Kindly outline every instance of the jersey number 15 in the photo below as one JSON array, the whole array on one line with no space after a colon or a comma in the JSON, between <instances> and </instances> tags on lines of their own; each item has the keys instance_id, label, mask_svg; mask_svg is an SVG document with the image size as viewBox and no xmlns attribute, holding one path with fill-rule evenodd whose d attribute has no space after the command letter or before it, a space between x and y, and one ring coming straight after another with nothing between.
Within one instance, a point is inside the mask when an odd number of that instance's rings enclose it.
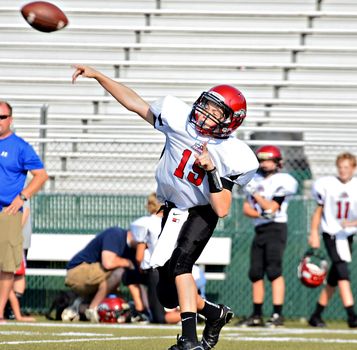
<instances>
[{"instance_id":1,"label":"jersey number 15","mask_svg":"<svg viewBox=\"0 0 357 350\"><path fill-rule=\"evenodd\" d=\"M189 171L187 177L188 181L197 186L200 186L203 180L206 173L204 169L200 167L195 163L193 163L192 167L192 171ZM188 162L188 161L192 154L192 151L185 149L182 154L182 157L180 162L174 173L175 176L181 178L182 180L185 174L185 168Z\"/></svg>"}]
</instances>

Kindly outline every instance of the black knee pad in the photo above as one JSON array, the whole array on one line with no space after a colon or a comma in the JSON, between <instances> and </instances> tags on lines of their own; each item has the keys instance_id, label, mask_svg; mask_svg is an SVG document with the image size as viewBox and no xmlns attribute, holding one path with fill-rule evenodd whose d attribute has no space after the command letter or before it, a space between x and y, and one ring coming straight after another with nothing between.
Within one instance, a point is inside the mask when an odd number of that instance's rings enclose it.
<instances>
[{"instance_id":1,"label":"black knee pad","mask_svg":"<svg viewBox=\"0 0 357 350\"><path fill-rule=\"evenodd\" d=\"M282 268L280 265L276 264L272 264L267 267L266 272L268 280L271 282L278 278L282 275Z\"/></svg>"},{"instance_id":2,"label":"black knee pad","mask_svg":"<svg viewBox=\"0 0 357 350\"><path fill-rule=\"evenodd\" d=\"M188 273L192 273L192 269L195 262L196 261L193 261L192 255L189 254L181 248L177 247L174 251L170 259L170 268L169 266L170 274L171 276L176 277L176 276Z\"/></svg>"},{"instance_id":3,"label":"black knee pad","mask_svg":"<svg viewBox=\"0 0 357 350\"><path fill-rule=\"evenodd\" d=\"M253 283L264 278L264 272L258 269L251 268L249 271L249 272L248 276L251 282Z\"/></svg>"},{"instance_id":4,"label":"black knee pad","mask_svg":"<svg viewBox=\"0 0 357 350\"><path fill-rule=\"evenodd\" d=\"M169 266L169 261L163 266L158 268L159 278L156 287L157 296L161 305L167 308L176 308L179 304L178 300L178 296L174 278L170 275Z\"/></svg>"},{"instance_id":5,"label":"black knee pad","mask_svg":"<svg viewBox=\"0 0 357 350\"><path fill-rule=\"evenodd\" d=\"M168 283L168 284L161 282L159 282L156 289L158 298L162 306L163 306L170 309L175 308L179 305L178 297L176 287L174 283Z\"/></svg>"}]
</instances>

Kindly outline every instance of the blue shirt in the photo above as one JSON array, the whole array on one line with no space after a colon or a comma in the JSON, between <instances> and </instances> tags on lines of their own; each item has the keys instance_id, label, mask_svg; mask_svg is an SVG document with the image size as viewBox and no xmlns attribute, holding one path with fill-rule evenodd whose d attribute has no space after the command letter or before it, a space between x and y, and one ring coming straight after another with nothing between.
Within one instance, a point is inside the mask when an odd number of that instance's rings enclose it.
<instances>
[{"instance_id":1,"label":"blue shirt","mask_svg":"<svg viewBox=\"0 0 357 350\"><path fill-rule=\"evenodd\" d=\"M14 198L23 190L28 171L31 170L43 169L44 167L39 157L31 146L26 141L14 134L12 134L4 139L0 139L0 212L4 206L10 205Z\"/></svg>"},{"instance_id":2,"label":"blue shirt","mask_svg":"<svg viewBox=\"0 0 357 350\"><path fill-rule=\"evenodd\" d=\"M86 247L80 251L69 261L67 265L67 269L70 269L84 262L89 263L101 262L101 257L102 251L107 250L113 252L118 256L125 258L129 258L129 247L127 244L127 231L118 227L111 227L100 233L96 235L96 237L88 243Z\"/></svg>"}]
</instances>

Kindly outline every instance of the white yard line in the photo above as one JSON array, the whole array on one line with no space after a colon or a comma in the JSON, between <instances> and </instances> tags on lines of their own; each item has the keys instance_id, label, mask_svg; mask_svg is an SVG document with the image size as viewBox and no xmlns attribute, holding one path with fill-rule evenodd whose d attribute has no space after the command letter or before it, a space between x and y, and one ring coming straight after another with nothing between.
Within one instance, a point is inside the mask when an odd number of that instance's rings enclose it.
<instances>
[{"instance_id":1,"label":"white yard line","mask_svg":"<svg viewBox=\"0 0 357 350\"><path fill-rule=\"evenodd\" d=\"M104 328L127 329L181 329L181 326L171 325L158 325L126 324L104 323L98 323L100 324L85 322L81 323L77 323L73 322L73 323L66 322L60 323L61 322L51 323L40 323L18 322L7 322L9 323L0 324L0 328L7 326L19 326L24 327L22 326L33 327L60 327L83 328L87 328L85 329L94 328Z\"/></svg>"},{"instance_id":2,"label":"white yard line","mask_svg":"<svg viewBox=\"0 0 357 350\"><path fill-rule=\"evenodd\" d=\"M230 337L222 336L223 339L232 341L263 342L297 342L310 343L308 342L315 343L337 343L356 344L357 340L351 339L334 339L314 338L310 338L282 337L240 337L238 336L234 337Z\"/></svg>"},{"instance_id":3,"label":"white yard line","mask_svg":"<svg viewBox=\"0 0 357 350\"><path fill-rule=\"evenodd\" d=\"M58 336L89 336L93 337L102 336L106 336L110 337L114 336L113 334L103 333L98 333L70 332L58 332L54 333L54 332L49 333L43 332L23 331L0 331L0 335L28 335L35 336L33 335Z\"/></svg>"},{"instance_id":4,"label":"white yard line","mask_svg":"<svg viewBox=\"0 0 357 350\"><path fill-rule=\"evenodd\" d=\"M158 325L126 324L122 324L102 323L98 324L85 322L81 323L59 323L39 323L17 322L8 322L0 325L0 329L6 326L12 326L43 327L57 327L86 328L84 329L97 328L132 329L158 329L156 330L165 329L167 330L172 329L181 329L181 326L175 325ZM321 334L351 334L352 331L348 329L310 328L271 328L257 327L251 328L227 327L222 328L224 332L243 332L248 333L252 332L266 335L273 334ZM204 326L200 325L197 328L202 330Z\"/></svg>"},{"instance_id":5,"label":"white yard line","mask_svg":"<svg viewBox=\"0 0 357 350\"><path fill-rule=\"evenodd\" d=\"M99 338L93 338L71 339L39 340L14 341L0 342L0 346L3 345L9 345L30 344L53 343L68 343L81 342L104 341L121 341L144 340L167 339L172 338L172 336L159 336L161 337L155 336L151 337L139 336L135 336L131 337L113 337L107 338L103 337Z\"/></svg>"}]
</instances>

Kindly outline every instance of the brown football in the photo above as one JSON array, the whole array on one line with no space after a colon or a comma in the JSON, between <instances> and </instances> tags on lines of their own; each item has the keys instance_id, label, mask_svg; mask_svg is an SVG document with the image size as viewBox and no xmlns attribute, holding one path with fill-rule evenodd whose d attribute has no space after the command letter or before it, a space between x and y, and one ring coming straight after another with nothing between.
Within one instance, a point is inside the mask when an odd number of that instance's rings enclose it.
<instances>
[{"instance_id":1,"label":"brown football","mask_svg":"<svg viewBox=\"0 0 357 350\"><path fill-rule=\"evenodd\" d=\"M27 23L37 30L44 32L51 32L59 30L67 26L69 22L67 17L63 11L59 8L51 3L43 1L37 1L26 4L22 7L21 12L23 16Z\"/></svg>"}]
</instances>

